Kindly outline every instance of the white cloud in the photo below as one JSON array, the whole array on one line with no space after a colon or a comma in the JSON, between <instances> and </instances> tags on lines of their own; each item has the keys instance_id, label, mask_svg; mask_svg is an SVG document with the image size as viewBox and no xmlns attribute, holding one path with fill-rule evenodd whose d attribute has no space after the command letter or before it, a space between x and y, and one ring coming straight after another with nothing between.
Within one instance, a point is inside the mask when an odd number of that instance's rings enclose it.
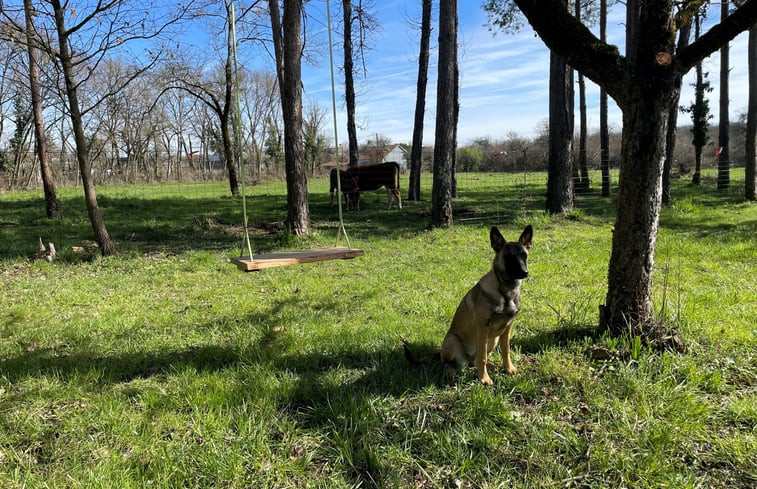
<instances>
[{"instance_id":1,"label":"white cloud","mask_svg":"<svg viewBox=\"0 0 757 489\"><path fill-rule=\"evenodd\" d=\"M516 34L490 33L484 25L485 18L478 2L460 2L460 123L458 129L458 142L462 144L479 137L502 138L512 132L525 136L534 136L548 115L549 52L528 25ZM377 13L383 28L375 34L374 50L368 56L368 79L358 81L358 107L359 139L362 143L378 134L400 142L410 142L412 137L416 93L418 38L406 19L419 15L420 8L395 1L392 8L377 3ZM745 108L747 98L746 33L732 42L730 83L731 121ZM303 77L307 94L319 100L324 107L331 108L331 86L327 59L317 68L303 67ZM431 144L433 139L436 98L436 54L434 50L429 66L424 129L424 143ZM623 50L625 14L622 8L611 9L608 24L608 40ZM598 126L598 87L587 79L587 99L589 127L594 131ZM342 74L336 68L337 114L340 141L346 140ZM714 89L710 96L710 106L716 109L718 98L719 55L717 53L704 62ZM693 71L685 77L680 104L687 104L693 97L693 90L689 85L693 79ZM620 126L621 113L610 99L610 123ZM438 30L435 25L431 41L432 50L436 49ZM681 124L688 124L687 118L679 118ZM335 62L340 65L339 54L335 54ZM719 16L715 14L710 17L713 23Z\"/></svg>"}]
</instances>

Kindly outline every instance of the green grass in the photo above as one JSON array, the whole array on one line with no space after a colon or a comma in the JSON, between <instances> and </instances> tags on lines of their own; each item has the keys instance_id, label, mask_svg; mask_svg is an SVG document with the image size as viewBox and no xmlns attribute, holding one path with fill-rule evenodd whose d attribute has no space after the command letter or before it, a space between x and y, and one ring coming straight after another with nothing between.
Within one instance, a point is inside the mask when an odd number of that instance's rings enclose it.
<instances>
[{"instance_id":1,"label":"green grass","mask_svg":"<svg viewBox=\"0 0 757 489\"><path fill-rule=\"evenodd\" d=\"M734 174L732 193L675 181L674 204L663 211L656 259L655 310L687 343L687 353L652 350L631 337L611 338L597 330L597 307L604 299L613 220L612 204L593 193L579 197L578 210L566 218L543 215L544 176L462 176L455 228L428 231L428 202L406 202L404 211L386 211L383 192L365 196L361 212L345 214L352 245L367 250L364 257L242 274L226 261L241 245L240 201L226 196L225 184L100 188L98 194L108 228L122 253L108 259L72 251L71 246L88 245L91 234L79 190L63 189L64 221L47 221L39 191L0 195L0 488L337 487L754 487L757 483L757 277L757 207L739 199L744 174ZM398 335L408 337L420 354L436 350L462 295L489 267L488 225L498 224L507 239L515 239L527 222L535 225L534 246L513 339L518 376L509 377L493 368L493 388L479 386L473 369L462 369L456 379L446 378L441 367L412 368L402 356ZM337 211L329 205L324 181L317 180L310 201L315 230L308 239L292 239L280 231L286 208L282 184L263 184L249 189L254 245L268 250L332 245L337 231ZM53 263L29 261L39 236L56 244L61 258ZM616 354L605 360L592 353L598 346Z\"/></svg>"}]
</instances>

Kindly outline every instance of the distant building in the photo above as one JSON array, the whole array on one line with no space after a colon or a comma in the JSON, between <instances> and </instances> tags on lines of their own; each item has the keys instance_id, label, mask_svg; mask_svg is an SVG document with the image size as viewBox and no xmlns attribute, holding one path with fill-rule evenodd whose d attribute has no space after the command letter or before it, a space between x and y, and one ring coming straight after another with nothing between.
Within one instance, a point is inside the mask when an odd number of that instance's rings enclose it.
<instances>
[{"instance_id":1,"label":"distant building","mask_svg":"<svg viewBox=\"0 0 757 489\"><path fill-rule=\"evenodd\" d=\"M408 151L403 145L395 145L387 148L382 157L381 162L389 162L393 161L398 163L400 166L401 171L407 170L409 157Z\"/></svg>"},{"instance_id":2,"label":"distant building","mask_svg":"<svg viewBox=\"0 0 757 489\"><path fill-rule=\"evenodd\" d=\"M379 163L390 162L398 162L401 171L405 171L408 167L409 159L409 153L408 148L404 145L395 144L384 148L371 153L359 153L357 166L367 166ZM331 161L324 164L323 166L329 168L335 167L338 163ZM347 161L339 163L339 166L347 165Z\"/></svg>"}]
</instances>

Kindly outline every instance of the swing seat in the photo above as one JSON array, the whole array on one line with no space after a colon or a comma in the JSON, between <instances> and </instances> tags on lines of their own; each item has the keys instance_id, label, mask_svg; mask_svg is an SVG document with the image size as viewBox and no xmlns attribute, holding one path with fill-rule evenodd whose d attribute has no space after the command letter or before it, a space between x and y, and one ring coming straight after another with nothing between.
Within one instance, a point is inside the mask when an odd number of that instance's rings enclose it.
<instances>
[{"instance_id":1,"label":"swing seat","mask_svg":"<svg viewBox=\"0 0 757 489\"><path fill-rule=\"evenodd\" d=\"M251 260L249 256L234 257L229 260L236 265L240 270L245 272L256 271L266 268L270 268L291 265L339 259L350 259L364 255L364 250L358 249L352 249L345 247L329 247L327 248L319 248L293 252L288 252L254 255Z\"/></svg>"}]
</instances>

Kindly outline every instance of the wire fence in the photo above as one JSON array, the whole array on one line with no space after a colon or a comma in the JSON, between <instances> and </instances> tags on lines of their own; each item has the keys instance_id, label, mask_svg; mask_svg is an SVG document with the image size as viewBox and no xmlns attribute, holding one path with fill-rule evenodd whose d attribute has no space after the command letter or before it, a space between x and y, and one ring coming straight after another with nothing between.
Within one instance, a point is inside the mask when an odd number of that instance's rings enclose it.
<instances>
[{"instance_id":1,"label":"wire fence","mask_svg":"<svg viewBox=\"0 0 757 489\"><path fill-rule=\"evenodd\" d=\"M546 204L547 172L464 172L456 174L457 192L453 202L454 221L490 220L500 222L544 212ZM217 175L197 180L154 181L137 184L122 184L117 181L101 180L97 186L98 196L129 199L136 195L141 199L154 199L156 207L164 199L186 200L188 206L195 199L234 205L228 178L222 171ZM282 221L286 217L287 185L283 175L260 180L251 179L248 174L245 191L251 213L261 220ZM599 170L590 170L588 186L575 192L574 211L595 215L614 213L613 199L601 196L602 176ZM315 220L333 220L336 210L335 195L331 196L328 173L323 172L308 177L308 197L311 218ZM421 173L420 201L407 202L409 173L405 172L400 175L400 188L406 212L430 213L433 176L430 172ZM361 198L360 211L347 211L347 220L365 219L371 213L386 210L388 198L385 188L364 194ZM702 185L715 188L722 175L715 167L709 167L702 171ZM743 185L743 169L737 169L730 177L731 187ZM610 196L617 195L618 172L613 170L610 176ZM80 185L59 186L67 195L76 195L81 192ZM29 185L32 193L42 194L41 183ZM674 177L689 181L692 175L675 175ZM156 220L161 215L156 211Z\"/></svg>"}]
</instances>

